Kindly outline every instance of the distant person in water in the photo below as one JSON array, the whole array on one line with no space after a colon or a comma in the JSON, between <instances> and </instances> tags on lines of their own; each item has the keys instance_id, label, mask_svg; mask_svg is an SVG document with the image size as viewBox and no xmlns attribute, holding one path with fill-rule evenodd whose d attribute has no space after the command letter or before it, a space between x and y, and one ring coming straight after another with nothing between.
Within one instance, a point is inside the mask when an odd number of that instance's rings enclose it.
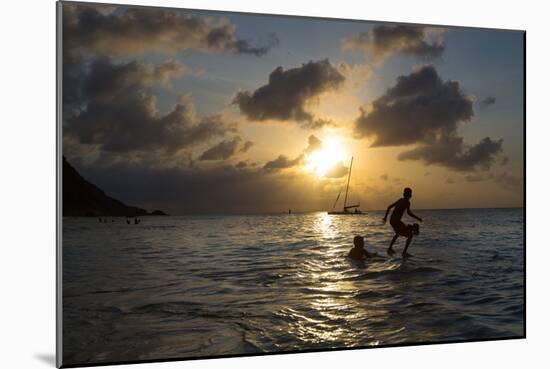
<instances>
[{"instance_id":1,"label":"distant person in water","mask_svg":"<svg viewBox=\"0 0 550 369\"><path fill-rule=\"evenodd\" d=\"M354 246L349 252L348 257L355 260L360 261L361 261L366 258L371 258L378 255L375 253L371 253L364 249L364 238L361 236L355 236L353 240Z\"/></svg>"},{"instance_id":2,"label":"distant person in water","mask_svg":"<svg viewBox=\"0 0 550 369\"><path fill-rule=\"evenodd\" d=\"M422 219L411 212L410 207L410 200L412 196L412 190L409 188L405 188L403 192L403 197L389 206L383 219L384 223L387 221L388 214L392 208L395 208L392 213L390 219L390 224L394 230L395 234L387 251L390 255L395 253L393 246L399 236L402 236L407 238L406 244L402 254L405 257L413 256L407 253L408 248L412 240L413 236L419 234L419 226L416 222L414 225L407 225L403 223L402 218L406 209L408 215L422 222Z\"/></svg>"}]
</instances>

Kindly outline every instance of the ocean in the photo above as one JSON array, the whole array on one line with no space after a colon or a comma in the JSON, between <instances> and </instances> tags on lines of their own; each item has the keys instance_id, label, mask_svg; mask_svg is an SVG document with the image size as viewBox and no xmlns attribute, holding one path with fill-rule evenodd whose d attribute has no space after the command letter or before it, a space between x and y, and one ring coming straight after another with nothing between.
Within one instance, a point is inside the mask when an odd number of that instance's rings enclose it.
<instances>
[{"instance_id":1,"label":"ocean","mask_svg":"<svg viewBox=\"0 0 550 369\"><path fill-rule=\"evenodd\" d=\"M142 217L140 224L127 224L125 218L108 218L110 223L100 223L97 218L63 218L63 357L64 365L272 352L519 337L524 334L524 246L523 209L465 209L461 210L415 210L424 220L419 234L408 250L414 257L404 260L399 256L406 239L400 238L395 245L396 255L390 258L385 252L393 233L389 224L382 224L383 212L370 212L361 216L340 216L321 213L233 216L172 216ZM365 249L380 255L363 263L353 262L346 257L355 235L365 235Z\"/></svg>"}]
</instances>

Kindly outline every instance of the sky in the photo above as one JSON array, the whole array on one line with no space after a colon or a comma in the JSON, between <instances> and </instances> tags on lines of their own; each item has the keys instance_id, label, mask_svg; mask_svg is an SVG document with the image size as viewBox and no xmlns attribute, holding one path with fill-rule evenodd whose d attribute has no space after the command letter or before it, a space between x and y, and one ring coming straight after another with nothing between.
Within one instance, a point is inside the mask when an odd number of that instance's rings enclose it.
<instances>
[{"instance_id":1,"label":"sky","mask_svg":"<svg viewBox=\"0 0 550 369\"><path fill-rule=\"evenodd\" d=\"M413 188L412 208L523 207L523 32L512 31L244 14L178 9L112 6L63 2L63 155L84 177L121 201L151 210L160 209L173 214L220 214L331 210L338 195L345 186L352 156L349 203L360 203L363 210L382 209L401 196L404 186Z\"/></svg>"}]
</instances>

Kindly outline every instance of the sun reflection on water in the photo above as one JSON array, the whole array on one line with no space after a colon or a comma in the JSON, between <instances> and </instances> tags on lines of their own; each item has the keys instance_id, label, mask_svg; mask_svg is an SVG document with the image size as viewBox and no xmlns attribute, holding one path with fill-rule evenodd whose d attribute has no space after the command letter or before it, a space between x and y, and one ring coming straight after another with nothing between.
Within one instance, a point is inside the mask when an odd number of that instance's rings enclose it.
<instances>
[{"instance_id":1,"label":"sun reflection on water","mask_svg":"<svg viewBox=\"0 0 550 369\"><path fill-rule=\"evenodd\" d=\"M313 227L319 236L317 247L306 250L306 255L300 269L300 279L307 288L307 294L301 294L301 306L284 309L281 313L290 320L288 327L288 333L296 337L301 341L311 345L321 344L335 347L339 346L376 345L380 343L365 327L365 321L371 318L375 320L385 314L385 310L372 306L363 305L356 297L359 293L370 289L368 280L350 280L350 275L356 275L358 271L356 266L350 263L346 256L350 243L348 232L342 232L342 221L325 213L318 213L315 217Z\"/></svg>"}]
</instances>

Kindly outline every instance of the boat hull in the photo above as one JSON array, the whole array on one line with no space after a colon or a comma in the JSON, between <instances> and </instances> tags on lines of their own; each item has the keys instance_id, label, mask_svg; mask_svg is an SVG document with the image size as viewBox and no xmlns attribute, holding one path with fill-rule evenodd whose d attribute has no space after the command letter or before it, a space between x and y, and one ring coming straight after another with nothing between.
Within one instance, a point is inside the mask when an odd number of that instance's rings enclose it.
<instances>
[{"instance_id":1,"label":"boat hull","mask_svg":"<svg viewBox=\"0 0 550 369\"><path fill-rule=\"evenodd\" d=\"M367 215L366 213L362 212L356 212L358 213L352 212L345 212L331 211L326 213L329 215Z\"/></svg>"}]
</instances>

